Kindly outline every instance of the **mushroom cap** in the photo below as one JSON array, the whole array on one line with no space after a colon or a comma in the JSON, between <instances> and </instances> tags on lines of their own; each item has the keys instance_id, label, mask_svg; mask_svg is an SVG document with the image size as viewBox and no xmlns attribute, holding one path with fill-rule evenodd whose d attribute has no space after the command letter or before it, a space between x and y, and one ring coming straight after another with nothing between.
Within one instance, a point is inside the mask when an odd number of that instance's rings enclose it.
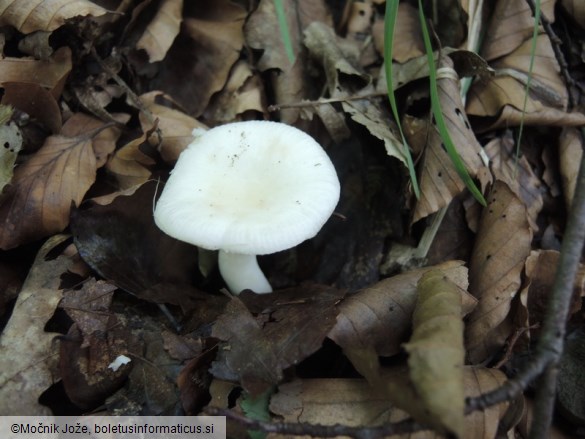
<instances>
[{"instance_id":1,"label":"mushroom cap","mask_svg":"<svg viewBox=\"0 0 585 439\"><path fill-rule=\"evenodd\" d=\"M332 213L339 199L340 185L335 169L328 156L317 142L303 131L282 123L263 121L248 121L228 124L214 128L206 132L194 131L195 139L181 154L157 203L154 214L156 225L167 234L183 241L208 249L247 254L268 254L290 248L316 235Z\"/></svg>"}]
</instances>

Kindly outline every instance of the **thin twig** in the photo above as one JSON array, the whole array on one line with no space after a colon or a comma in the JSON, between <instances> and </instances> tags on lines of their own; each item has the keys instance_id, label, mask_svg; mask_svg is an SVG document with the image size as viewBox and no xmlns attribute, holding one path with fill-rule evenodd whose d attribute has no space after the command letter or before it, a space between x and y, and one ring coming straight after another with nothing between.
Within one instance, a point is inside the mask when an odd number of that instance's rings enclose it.
<instances>
[{"instance_id":1,"label":"thin twig","mask_svg":"<svg viewBox=\"0 0 585 439\"><path fill-rule=\"evenodd\" d=\"M350 101L357 100L370 99L378 97L387 96L387 92L377 92L360 95L355 95L343 97L329 98L322 98L318 100L312 101L304 101L292 103L284 104L277 104L269 105L267 109L270 112L279 111L280 109L293 108L300 108L311 107L333 103L345 102Z\"/></svg>"},{"instance_id":2,"label":"thin twig","mask_svg":"<svg viewBox=\"0 0 585 439\"><path fill-rule=\"evenodd\" d=\"M240 424L251 430L256 430L268 433L274 433L288 435L308 435L314 437L325 437L348 436L358 439L377 439L387 436L410 433L418 431L424 430L424 427L410 419L394 423L385 424L381 426L371 427L356 427L337 424L331 426L315 424L301 423L271 422L266 422L254 420L230 410L213 407L209 407L204 410L208 415L217 416L223 416Z\"/></svg>"}]
</instances>

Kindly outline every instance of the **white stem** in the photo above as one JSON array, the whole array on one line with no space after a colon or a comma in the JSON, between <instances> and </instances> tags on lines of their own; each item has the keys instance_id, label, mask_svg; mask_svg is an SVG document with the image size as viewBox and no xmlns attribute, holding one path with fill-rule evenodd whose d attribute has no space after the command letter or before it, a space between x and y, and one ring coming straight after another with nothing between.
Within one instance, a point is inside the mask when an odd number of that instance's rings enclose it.
<instances>
[{"instance_id":1,"label":"white stem","mask_svg":"<svg viewBox=\"0 0 585 439\"><path fill-rule=\"evenodd\" d=\"M272 288L260 268L255 255L232 253L221 250L219 252L219 266L220 272L229 289L233 294L238 295L243 289L250 289L259 294L272 292Z\"/></svg>"}]
</instances>

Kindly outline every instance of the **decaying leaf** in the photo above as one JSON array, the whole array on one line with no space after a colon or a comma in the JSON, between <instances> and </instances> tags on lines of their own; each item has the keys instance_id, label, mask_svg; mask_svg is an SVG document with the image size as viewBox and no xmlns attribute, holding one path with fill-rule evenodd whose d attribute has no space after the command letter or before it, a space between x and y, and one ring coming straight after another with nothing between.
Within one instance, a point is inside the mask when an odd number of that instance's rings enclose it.
<instances>
[{"instance_id":1,"label":"decaying leaf","mask_svg":"<svg viewBox=\"0 0 585 439\"><path fill-rule=\"evenodd\" d=\"M256 295L248 292L231 299L225 311L219 318L214 326L212 335L227 342L219 350L218 357L210 371L219 379L239 380L245 389L254 396L261 394L271 385L278 383L282 378L284 369L298 363L321 347L322 342L335 322L336 310L334 306L344 293L338 290L317 285L307 286L278 291L278 295ZM250 312L258 313L256 317Z\"/></svg>"},{"instance_id":2,"label":"decaying leaf","mask_svg":"<svg viewBox=\"0 0 585 439\"><path fill-rule=\"evenodd\" d=\"M474 363L482 361L497 351L502 346L510 333L505 321L508 316L512 300L520 289L522 269L530 251L532 235L529 225L525 206L505 183L496 180L487 198L488 204L483 210L477 237L470 264L470 285L469 290L479 301L478 305L468 318L466 325L466 340L469 360Z\"/></svg>"},{"instance_id":3,"label":"decaying leaf","mask_svg":"<svg viewBox=\"0 0 585 439\"><path fill-rule=\"evenodd\" d=\"M99 16L104 15L107 11L93 2L85 0L6 0L0 7L0 26L9 25L14 27L21 32L27 34L36 31L52 31L63 25L67 20L77 16Z\"/></svg>"},{"instance_id":4,"label":"decaying leaf","mask_svg":"<svg viewBox=\"0 0 585 439\"><path fill-rule=\"evenodd\" d=\"M62 118L58 103L56 98L51 91L39 84L22 82L6 82L3 84L4 90L4 94L1 101L5 105L10 105L19 110L25 113L37 122L50 130L52 134L57 134L61 131L62 125Z\"/></svg>"},{"instance_id":5,"label":"decaying leaf","mask_svg":"<svg viewBox=\"0 0 585 439\"><path fill-rule=\"evenodd\" d=\"M4 415L52 415L51 410L39 404L38 397L58 378L52 375L57 358L58 344L54 343L55 334L44 331L46 323L52 316L62 297L63 291L59 289L60 277L72 264L72 259L61 255L53 260L46 260L47 254L67 238L63 235L56 235L48 240L40 250L19 295L10 319L0 336L0 403L0 412Z\"/></svg>"},{"instance_id":6,"label":"decaying leaf","mask_svg":"<svg viewBox=\"0 0 585 439\"><path fill-rule=\"evenodd\" d=\"M9 184L12 179L15 162L18 154L22 146L22 135L18 127L13 121L9 123L0 125L0 194L8 183Z\"/></svg>"},{"instance_id":7,"label":"decaying leaf","mask_svg":"<svg viewBox=\"0 0 585 439\"><path fill-rule=\"evenodd\" d=\"M466 186L459 176L451 159L444 148L442 140L434 126L427 124L428 139L426 149L421 168L422 172L420 179L421 196L416 205L412 221L413 223L435 212L444 207L458 194L464 190ZM437 84L441 109L444 116L447 129L462 161L471 176L475 177L483 166L480 154L481 146L477 140L469 122L459 92L459 79L454 69L452 60L448 57L444 57L441 61L441 70L449 73L438 79Z\"/></svg>"},{"instance_id":8,"label":"decaying leaf","mask_svg":"<svg viewBox=\"0 0 585 439\"><path fill-rule=\"evenodd\" d=\"M395 39L394 38L393 57L398 63L404 63L408 60L422 56L425 54L417 9L410 4L401 2L398 7L398 14L394 31ZM372 31L372 35L374 39L374 43L379 54L383 55L384 39L384 20L380 18L374 24Z\"/></svg>"},{"instance_id":9,"label":"decaying leaf","mask_svg":"<svg viewBox=\"0 0 585 439\"><path fill-rule=\"evenodd\" d=\"M439 269L460 288L460 292L464 305L464 313L470 312L474 305L474 299L466 292L467 286L467 270L460 261L451 261L432 267L428 267L397 275L381 281L374 285L346 298L340 305L336 324L328 335L333 340L345 350L373 348L378 356L390 356L396 354L407 337L411 327L411 319L417 298L416 285L423 274L433 268Z\"/></svg>"},{"instance_id":10,"label":"decaying leaf","mask_svg":"<svg viewBox=\"0 0 585 439\"><path fill-rule=\"evenodd\" d=\"M560 3L565 10L566 10L568 15L574 19L584 30L585 28L585 4L584 4L578 0L560 0Z\"/></svg>"},{"instance_id":11,"label":"decaying leaf","mask_svg":"<svg viewBox=\"0 0 585 439\"><path fill-rule=\"evenodd\" d=\"M417 394L428 413L425 422L432 425L439 431L447 431L463 438L465 401L464 396L463 369L464 361L463 330L461 296L459 287L447 279L441 270L431 269L422 275L417 286L417 300L413 315L413 333L409 341L403 346L408 354L409 375Z\"/></svg>"},{"instance_id":12,"label":"decaying leaf","mask_svg":"<svg viewBox=\"0 0 585 439\"><path fill-rule=\"evenodd\" d=\"M116 178L120 189L124 190L145 183L151 177L151 172L149 168L156 163L153 159L141 151L141 146L147 144L148 132L139 137L131 141L116 151L108 161L105 168Z\"/></svg>"},{"instance_id":13,"label":"decaying leaf","mask_svg":"<svg viewBox=\"0 0 585 439\"><path fill-rule=\"evenodd\" d=\"M59 135L48 137L39 151L25 163L18 167L15 171L12 183L5 192L5 197L0 205L0 221L4 224L0 230L0 248L9 249L19 245L63 230L68 225L71 202L79 204L95 179L99 156L105 147L113 150L119 131L112 127L107 127L100 121L79 113L68 120Z\"/></svg>"}]
</instances>

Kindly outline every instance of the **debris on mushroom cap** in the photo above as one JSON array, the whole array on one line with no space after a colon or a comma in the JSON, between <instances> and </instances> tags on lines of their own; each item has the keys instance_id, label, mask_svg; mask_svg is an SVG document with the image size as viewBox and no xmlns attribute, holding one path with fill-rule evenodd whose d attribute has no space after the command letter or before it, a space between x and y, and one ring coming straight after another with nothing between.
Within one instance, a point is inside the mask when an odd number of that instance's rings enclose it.
<instances>
[{"instance_id":1,"label":"debris on mushroom cap","mask_svg":"<svg viewBox=\"0 0 585 439\"><path fill-rule=\"evenodd\" d=\"M214 128L197 137L180 156L156 206L154 215L157 226L170 236L207 249L222 249L226 251L248 254L267 254L290 248L316 235L332 213L339 199L340 187L336 172L328 156L313 138L299 129L282 123L263 121L235 122Z\"/></svg>"}]
</instances>

